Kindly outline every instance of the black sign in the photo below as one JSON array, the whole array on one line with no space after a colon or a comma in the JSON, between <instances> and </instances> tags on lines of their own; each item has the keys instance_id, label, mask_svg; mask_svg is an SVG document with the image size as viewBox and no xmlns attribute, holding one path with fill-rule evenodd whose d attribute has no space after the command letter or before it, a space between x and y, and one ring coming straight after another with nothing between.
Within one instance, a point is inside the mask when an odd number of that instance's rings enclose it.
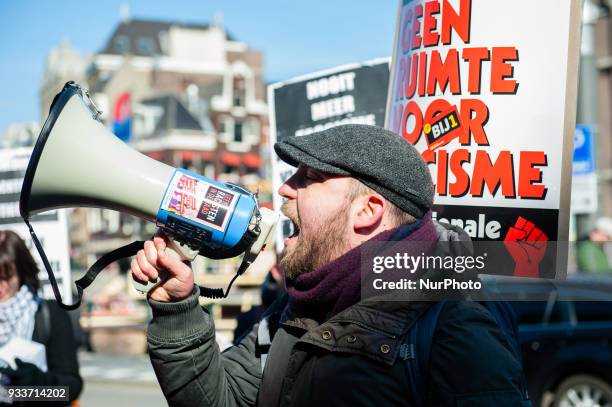
<instances>
[{"instance_id":1,"label":"black sign","mask_svg":"<svg viewBox=\"0 0 612 407\"><path fill-rule=\"evenodd\" d=\"M19 224L23 222L19 212L19 202L22 184L25 173L25 168L23 169L13 169L5 171L0 171L0 225ZM33 222L48 221L56 221L58 217L56 211L51 211L43 214L32 216L30 220Z\"/></svg>"},{"instance_id":2,"label":"black sign","mask_svg":"<svg viewBox=\"0 0 612 407\"><path fill-rule=\"evenodd\" d=\"M305 135L337 125L353 123L383 126L389 77L389 66L386 61L373 64L366 64L326 73L310 75L301 80L282 83L273 89L274 109L276 128L276 141L280 141L288 137Z\"/></svg>"}]
</instances>

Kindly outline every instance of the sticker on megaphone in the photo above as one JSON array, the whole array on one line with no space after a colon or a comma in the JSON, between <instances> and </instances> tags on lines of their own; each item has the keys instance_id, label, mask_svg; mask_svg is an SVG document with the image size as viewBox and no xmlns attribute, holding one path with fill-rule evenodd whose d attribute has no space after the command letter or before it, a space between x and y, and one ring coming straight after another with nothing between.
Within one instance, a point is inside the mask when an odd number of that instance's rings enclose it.
<instances>
[{"instance_id":1,"label":"sticker on megaphone","mask_svg":"<svg viewBox=\"0 0 612 407\"><path fill-rule=\"evenodd\" d=\"M240 242L247 231L257 205L255 197L251 192L233 184L226 185L209 179L183 169L176 169L163 197L157 216L157 225L170 235L186 241L192 247L199 250L200 246L207 245L217 248L231 248Z\"/></svg>"},{"instance_id":2,"label":"sticker on megaphone","mask_svg":"<svg viewBox=\"0 0 612 407\"><path fill-rule=\"evenodd\" d=\"M255 194L239 185L231 183L224 184L183 169L176 169L165 191L157 216L156 222L161 231L172 239L170 248L176 252L182 260L192 261L198 254L213 259L231 258L245 253L236 275L242 274L254 260L270 238L278 218L277 214L266 208L259 208ZM144 282L133 279L133 285L137 291L145 293L164 281L163 275L156 280ZM202 293L206 296L217 298L226 296L222 289L212 290L201 287Z\"/></svg>"}]
</instances>

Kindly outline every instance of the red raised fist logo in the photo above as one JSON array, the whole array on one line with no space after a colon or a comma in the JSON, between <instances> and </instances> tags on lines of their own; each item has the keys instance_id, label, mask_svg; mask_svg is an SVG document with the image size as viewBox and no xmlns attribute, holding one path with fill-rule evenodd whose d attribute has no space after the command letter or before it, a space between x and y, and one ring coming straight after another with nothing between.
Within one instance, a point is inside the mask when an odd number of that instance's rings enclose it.
<instances>
[{"instance_id":1,"label":"red raised fist logo","mask_svg":"<svg viewBox=\"0 0 612 407\"><path fill-rule=\"evenodd\" d=\"M525 277L539 277L539 265L543 258L547 247L548 237L538 228L531 222L519 216L514 226L510 227L504 239L504 244L516 264L513 273L514 276Z\"/></svg>"}]
</instances>

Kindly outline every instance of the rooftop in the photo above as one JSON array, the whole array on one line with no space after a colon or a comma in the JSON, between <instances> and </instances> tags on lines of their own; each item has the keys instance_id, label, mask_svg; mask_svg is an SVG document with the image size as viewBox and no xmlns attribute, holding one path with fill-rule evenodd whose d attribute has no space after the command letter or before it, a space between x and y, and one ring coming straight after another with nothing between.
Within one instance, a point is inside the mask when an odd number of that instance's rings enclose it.
<instances>
[{"instance_id":1,"label":"rooftop","mask_svg":"<svg viewBox=\"0 0 612 407\"><path fill-rule=\"evenodd\" d=\"M174 27L202 30L207 30L212 27L208 24L188 23L135 19L132 19L120 22L103 48L100 52L102 54L110 54L121 55L127 53L138 56L148 56L164 54L163 46L160 40L164 33ZM231 41L235 40L226 32L226 38Z\"/></svg>"},{"instance_id":2,"label":"rooftop","mask_svg":"<svg viewBox=\"0 0 612 407\"><path fill-rule=\"evenodd\" d=\"M203 130L198 120L194 117L177 97L173 95L167 95L146 99L140 102L142 105L158 106L163 109L163 113L155 127L154 134L165 132L172 129L191 130Z\"/></svg>"}]
</instances>

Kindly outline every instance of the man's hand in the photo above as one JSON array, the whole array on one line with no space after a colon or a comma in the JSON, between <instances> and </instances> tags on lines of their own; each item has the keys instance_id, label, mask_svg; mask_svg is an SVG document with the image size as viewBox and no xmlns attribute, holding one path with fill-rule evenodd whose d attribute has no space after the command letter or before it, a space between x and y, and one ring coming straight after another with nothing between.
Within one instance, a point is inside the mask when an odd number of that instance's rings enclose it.
<instances>
[{"instance_id":1,"label":"man's hand","mask_svg":"<svg viewBox=\"0 0 612 407\"><path fill-rule=\"evenodd\" d=\"M189 266L181 261L178 255L172 250L167 248L166 238L163 236L157 236L152 240L144 242L144 249L139 251L132 260L131 265L131 269L133 277L141 281L155 280L159 276L158 270L165 270L168 274L167 279L151 290L148 295L151 299L162 302L174 302L182 300L190 296L193 290L194 282L193 272Z\"/></svg>"}]
</instances>

